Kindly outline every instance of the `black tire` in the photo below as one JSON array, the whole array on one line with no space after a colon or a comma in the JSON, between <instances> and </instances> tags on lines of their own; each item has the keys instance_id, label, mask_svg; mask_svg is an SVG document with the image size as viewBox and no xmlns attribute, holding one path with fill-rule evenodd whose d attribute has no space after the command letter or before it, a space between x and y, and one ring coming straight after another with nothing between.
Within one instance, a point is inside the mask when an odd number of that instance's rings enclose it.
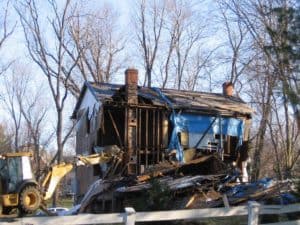
<instances>
[{"instance_id":1,"label":"black tire","mask_svg":"<svg viewBox=\"0 0 300 225\"><path fill-rule=\"evenodd\" d=\"M27 186L21 190L19 197L19 207L22 214L31 214L35 212L36 212L37 209L39 209L41 202L41 197L40 193L37 188L38 187L32 186Z\"/></svg>"},{"instance_id":2,"label":"black tire","mask_svg":"<svg viewBox=\"0 0 300 225\"><path fill-rule=\"evenodd\" d=\"M3 207L2 205L2 214L7 215L9 215L13 209L13 207Z\"/></svg>"}]
</instances>

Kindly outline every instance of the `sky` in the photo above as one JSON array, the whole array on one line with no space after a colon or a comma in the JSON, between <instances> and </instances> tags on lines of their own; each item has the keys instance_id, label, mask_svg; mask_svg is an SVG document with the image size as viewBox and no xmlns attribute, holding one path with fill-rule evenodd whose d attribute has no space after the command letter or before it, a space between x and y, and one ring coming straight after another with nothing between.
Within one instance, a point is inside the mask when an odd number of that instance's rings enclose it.
<instances>
[{"instance_id":1,"label":"sky","mask_svg":"<svg viewBox=\"0 0 300 225\"><path fill-rule=\"evenodd\" d=\"M21 25L17 15L11 3L8 18L8 23L9 27L14 27L14 32L7 40L1 50L1 57L0 62L2 66L8 65L12 61L25 67L32 71L32 75L34 79L33 85L30 91L34 92L34 89L42 83L46 84L44 93L46 102L53 102L50 91L47 87L47 81L41 71L36 64L32 62L26 48L22 26ZM82 7L98 6L96 8L102 5L110 5L119 12L121 22L120 27L128 27L130 11L130 5L132 1L124 0L120 1L116 0L81 0ZM55 117L51 116L55 114L54 108L51 108L48 114L48 121L53 121L44 128L50 133L52 132L55 126ZM0 103L0 109L1 123L6 124L10 119L3 103ZM76 103L75 99L69 99L65 112L65 117L69 119ZM41 15L46 15L48 10L46 5L46 1L38 1L39 6L37 7L42 11ZM119 83L123 83L123 72L117 76L117 79L113 82ZM1 9L0 16L3 16L5 6L1 0L0 9ZM4 88L3 83L3 75L0 79L0 87L3 93ZM48 28L44 25L42 33L47 35ZM66 150L74 148L73 142L67 146ZM54 138L51 145L49 147L55 149L55 140ZM11 72L8 70L5 76L11 76ZM59 5L62 1L57 1ZM4 96L2 93L0 97ZM52 43L46 43L50 45Z\"/></svg>"},{"instance_id":2,"label":"sky","mask_svg":"<svg viewBox=\"0 0 300 225\"><path fill-rule=\"evenodd\" d=\"M46 83L45 77L37 66L37 65L32 62L28 54L25 44L23 31L16 12L12 9L10 12L9 19L9 23L11 26L15 25L15 30L13 34L7 41L1 51L2 56L0 61L2 65L14 60L18 61L23 65L29 68L33 71L32 75L34 78L36 83ZM112 6L116 10L118 11L120 16L119 25L120 29L130 29L130 19L132 15L133 11L133 7L136 0L81 0L82 7L91 7L95 6L95 8L100 7L107 4ZM134 57L130 57L131 59L126 67L134 67L139 69L139 76L142 77L144 73L141 64L137 64ZM70 117L70 116L75 105L75 100L70 99L65 115L65 117ZM115 77L112 83L124 83L124 71L120 71ZM39 10L43 11L42 15L46 15L48 10L44 0L42 1L38 1L39 6ZM55 119L51 117L51 114L55 113L54 108L49 114L49 121L53 121L52 124L48 124L47 128L49 131L53 129L54 125ZM202 3L200 6L202 8L198 10L205 10L208 12L213 11L212 5ZM7 120L7 113L3 109L3 107L0 107L0 114L3 121ZM52 101L50 94L50 91L45 88L46 96L44 101ZM48 30L48 26L43 26L43 33L47 35ZM213 39L206 43L208 45L214 45L216 40ZM142 84L142 78L140 78L139 83ZM57 1L59 5L63 1ZM51 45L51 41L47 44ZM216 90L220 92L220 88Z\"/></svg>"}]
</instances>

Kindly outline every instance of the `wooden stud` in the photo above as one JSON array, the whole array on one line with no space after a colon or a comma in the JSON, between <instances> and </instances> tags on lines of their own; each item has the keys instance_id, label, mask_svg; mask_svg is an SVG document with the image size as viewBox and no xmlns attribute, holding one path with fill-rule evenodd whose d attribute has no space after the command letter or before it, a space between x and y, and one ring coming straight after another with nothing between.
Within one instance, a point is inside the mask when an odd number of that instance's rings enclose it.
<instances>
[{"instance_id":1,"label":"wooden stud","mask_svg":"<svg viewBox=\"0 0 300 225\"><path fill-rule=\"evenodd\" d=\"M114 119L110 111L111 110L106 111L108 112L110 118L115 131L117 136L118 142L119 140L120 147L123 147L123 145L120 134Z\"/></svg>"}]
</instances>

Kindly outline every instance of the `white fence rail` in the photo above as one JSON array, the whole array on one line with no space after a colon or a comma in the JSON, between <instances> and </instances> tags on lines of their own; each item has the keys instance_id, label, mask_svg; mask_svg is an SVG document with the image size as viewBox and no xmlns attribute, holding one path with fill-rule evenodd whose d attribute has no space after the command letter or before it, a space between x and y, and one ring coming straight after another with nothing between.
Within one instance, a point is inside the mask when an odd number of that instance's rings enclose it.
<instances>
[{"instance_id":1,"label":"white fence rail","mask_svg":"<svg viewBox=\"0 0 300 225\"><path fill-rule=\"evenodd\" d=\"M137 212L132 208L126 208L124 213L98 214L83 214L72 216L42 217L11 218L0 221L0 225L54 225L52 224L61 225L70 225L93 224L113 224L115 223L129 225L133 225L137 222L165 221L180 220L187 220L222 217L239 216L243 216L248 215L248 225L258 225L258 218L260 214L279 214L295 212L300 212L300 204L296 204L283 206L275 205L261 205L255 202L249 202L247 206L230 207L220 208L197 209L183 210L160 211L148 212ZM292 221L268 224L265 225L300 225L300 220Z\"/></svg>"}]
</instances>

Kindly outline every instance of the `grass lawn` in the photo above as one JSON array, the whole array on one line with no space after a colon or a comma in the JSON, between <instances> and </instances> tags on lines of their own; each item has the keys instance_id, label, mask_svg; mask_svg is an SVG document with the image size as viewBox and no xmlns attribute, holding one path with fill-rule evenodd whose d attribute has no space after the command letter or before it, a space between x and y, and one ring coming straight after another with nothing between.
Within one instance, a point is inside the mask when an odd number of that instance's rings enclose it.
<instances>
[{"instance_id":1,"label":"grass lawn","mask_svg":"<svg viewBox=\"0 0 300 225\"><path fill-rule=\"evenodd\" d=\"M69 208L69 209L73 207L73 199L71 198L59 198L57 202L57 207L60 207ZM52 199L50 199L46 201L48 209L50 207L52 207Z\"/></svg>"}]
</instances>

